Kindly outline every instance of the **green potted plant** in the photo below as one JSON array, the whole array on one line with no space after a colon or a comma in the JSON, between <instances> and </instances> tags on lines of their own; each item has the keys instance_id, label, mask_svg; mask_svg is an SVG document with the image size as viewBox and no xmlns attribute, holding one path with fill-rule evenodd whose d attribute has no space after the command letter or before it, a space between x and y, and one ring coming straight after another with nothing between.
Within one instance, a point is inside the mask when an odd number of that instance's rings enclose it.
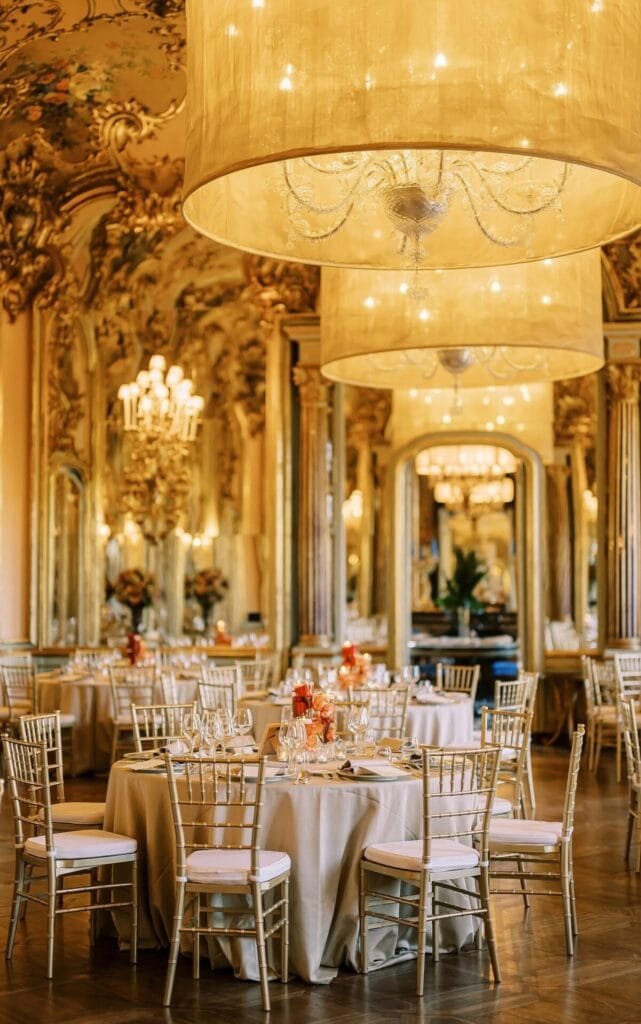
<instances>
[{"instance_id":1,"label":"green potted plant","mask_svg":"<svg viewBox=\"0 0 641 1024\"><path fill-rule=\"evenodd\" d=\"M445 594L438 598L437 604L441 607L455 611L457 615L459 636L469 636L470 611L482 611L483 605L474 595L474 590L487 573L487 569L474 550L465 551L461 548L455 547L454 552L455 564L452 576L446 580L446 587Z\"/></svg>"}]
</instances>

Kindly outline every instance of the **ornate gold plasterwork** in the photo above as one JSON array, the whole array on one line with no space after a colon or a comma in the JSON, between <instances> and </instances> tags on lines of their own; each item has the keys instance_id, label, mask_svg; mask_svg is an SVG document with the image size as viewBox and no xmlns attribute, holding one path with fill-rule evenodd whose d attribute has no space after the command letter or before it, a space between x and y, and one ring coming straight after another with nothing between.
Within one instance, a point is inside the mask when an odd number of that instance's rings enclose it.
<instances>
[{"instance_id":1,"label":"ornate gold plasterwork","mask_svg":"<svg viewBox=\"0 0 641 1024\"><path fill-rule=\"evenodd\" d=\"M301 402L308 406L319 406L328 405L331 385L326 378L322 376L320 368L315 366L297 365L292 368L292 378L301 396Z\"/></svg>"},{"instance_id":2,"label":"ornate gold plasterwork","mask_svg":"<svg viewBox=\"0 0 641 1024\"><path fill-rule=\"evenodd\" d=\"M77 349L77 324L74 311L58 309L47 353L47 383L48 453L64 453L80 460L86 453L78 451L77 431L87 412L85 395L78 380L80 365Z\"/></svg>"},{"instance_id":3,"label":"ornate gold plasterwork","mask_svg":"<svg viewBox=\"0 0 641 1024\"><path fill-rule=\"evenodd\" d=\"M305 264L293 263L262 256L247 254L243 260L248 287L246 296L261 309L264 319L271 324L277 316L283 314L293 315L298 313L315 312L320 286L320 271L318 267Z\"/></svg>"},{"instance_id":4,"label":"ornate gold plasterwork","mask_svg":"<svg viewBox=\"0 0 641 1024\"><path fill-rule=\"evenodd\" d=\"M641 320L641 231L603 247L602 252L604 319L608 322Z\"/></svg>"},{"instance_id":5,"label":"ornate gold plasterwork","mask_svg":"<svg viewBox=\"0 0 641 1024\"><path fill-rule=\"evenodd\" d=\"M361 443L365 441L372 446L385 443L385 433L392 410L392 397L389 391L381 389L354 387L349 387L346 405L346 437L348 445Z\"/></svg>"},{"instance_id":6,"label":"ornate gold plasterwork","mask_svg":"<svg viewBox=\"0 0 641 1024\"><path fill-rule=\"evenodd\" d=\"M593 444L596 436L597 402L597 378L595 374L554 382L554 425L555 445L560 446L569 444L573 441L580 440L586 445Z\"/></svg>"},{"instance_id":7,"label":"ornate gold plasterwork","mask_svg":"<svg viewBox=\"0 0 641 1024\"><path fill-rule=\"evenodd\" d=\"M639 401L639 383L641 379L641 365L635 364L607 364L606 369L606 376L608 384L608 391L610 399L616 401L635 402Z\"/></svg>"}]
</instances>

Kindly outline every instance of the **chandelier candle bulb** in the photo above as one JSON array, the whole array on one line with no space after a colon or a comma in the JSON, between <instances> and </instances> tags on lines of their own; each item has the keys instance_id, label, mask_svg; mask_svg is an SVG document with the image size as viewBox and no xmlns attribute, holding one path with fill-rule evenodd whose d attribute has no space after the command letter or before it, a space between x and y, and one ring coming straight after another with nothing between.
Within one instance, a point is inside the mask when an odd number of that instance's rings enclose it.
<instances>
[{"instance_id":1,"label":"chandelier candle bulb","mask_svg":"<svg viewBox=\"0 0 641 1024\"><path fill-rule=\"evenodd\" d=\"M274 257L328 265L386 269L496 266L580 251L624 235L641 224L641 7L638 0L612 0L596 5L586 0L546 0L546 4L491 0L275 0L258 5L245 0L191 0L187 5L187 134L184 215L197 230L224 244Z\"/></svg>"}]
</instances>

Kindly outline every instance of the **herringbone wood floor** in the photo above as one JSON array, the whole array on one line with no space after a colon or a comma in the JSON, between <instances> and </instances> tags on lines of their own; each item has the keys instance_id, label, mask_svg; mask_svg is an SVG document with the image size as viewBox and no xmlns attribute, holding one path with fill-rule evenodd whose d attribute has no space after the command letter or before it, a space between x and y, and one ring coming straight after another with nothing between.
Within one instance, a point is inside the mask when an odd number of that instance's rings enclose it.
<instances>
[{"instance_id":1,"label":"herringbone wood floor","mask_svg":"<svg viewBox=\"0 0 641 1024\"><path fill-rule=\"evenodd\" d=\"M560 907L550 899L536 901L526 920L520 902L507 896L496 903L503 981L498 987L491 984L486 953L472 951L442 957L440 964L427 963L425 999L414 997L414 962L362 977L346 970L329 986L308 986L293 980L288 986L272 983L272 1022L282 1024L366 1022L370 1024L405 1024L415 1021L443 1024L635 1024L641 1020L641 878L627 871L622 858L627 789L614 783L613 763L605 753L597 780L584 772L580 780L575 861L580 933L573 962L565 956ZM230 973L203 974L201 982L191 982L189 961L180 963L173 1008L165 1011L160 1005L166 960L164 952L143 952L135 969L108 939L93 950L89 949L85 914L65 920L60 930L55 981L43 979L45 920L37 908L31 908L19 931L12 963L0 962L0 1024L39 1024L56 1021L66 1024L220 1024L264 1021L258 984L237 982ZM568 752L557 748L537 750L535 764L540 816L558 816ZM6 800L0 822L0 928L6 929L13 865L12 836ZM105 780L80 780L69 785L68 798L100 799Z\"/></svg>"}]
</instances>

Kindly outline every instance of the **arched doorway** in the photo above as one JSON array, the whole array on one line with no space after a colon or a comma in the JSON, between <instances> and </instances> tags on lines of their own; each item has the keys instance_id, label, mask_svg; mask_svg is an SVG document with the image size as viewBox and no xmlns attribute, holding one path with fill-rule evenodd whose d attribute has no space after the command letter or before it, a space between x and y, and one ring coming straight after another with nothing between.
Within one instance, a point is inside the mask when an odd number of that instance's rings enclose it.
<instances>
[{"instance_id":1,"label":"arched doorway","mask_svg":"<svg viewBox=\"0 0 641 1024\"><path fill-rule=\"evenodd\" d=\"M388 517L390 528L390 571L388 580L389 658L394 665L407 664L410 633L410 578L411 554L409 548L411 533L408 478L410 472L414 472L414 459L419 452L433 446L468 444L488 444L506 449L520 462L516 478L516 500L519 630L520 650L524 668L537 671L543 668L544 644L543 557L544 553L543 518L544 486L543 464L536 451L509 434L483 431L440 431L423 434L411 440L396 452L391 460Z\"/></svg>"}]
</instances>

